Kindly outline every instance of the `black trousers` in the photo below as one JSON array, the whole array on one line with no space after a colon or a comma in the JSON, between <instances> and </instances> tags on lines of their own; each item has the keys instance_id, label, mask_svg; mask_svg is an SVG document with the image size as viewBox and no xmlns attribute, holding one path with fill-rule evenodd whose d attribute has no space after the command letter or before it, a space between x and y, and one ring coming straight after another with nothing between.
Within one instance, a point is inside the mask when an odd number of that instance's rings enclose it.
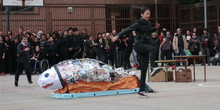
<instances>
[{"instance_id":1,"label":"black trousers","mask_svg":"<svg viewBox=\"0 0 220 110\"><path fill-rule=\"evenodd\" d=\"M146 75L149 63L149 55L151 52L151 65L154 65L156 54L155 56L156 52L154 51L156 51L155 47L154 47L150 45L140 43L136 43L134 48L137 53L140 57L141 71L140 86L139 92L140 90L140 92L145 90L145 87Z\"/></svg>"},{"instance_id":2,"label":"black trousers","mask_svg":"<svg viewBox=\"0 0 220 110\"><path fill-rule=\"evenodd\" d=\"M17 67L18 68L16 73L15 76L15 81L19 81L19 77L21 73L22 75L22 71L25 70L26 70L26 74L28 81L32 81L31 76L31 65L30 61L26 61L23 63L18 62Z\"/></svg>"},{"instance_id":3,"label":"black trousers","mask_svg":"<svg viewBox=\"0 0 220 110\"><path fill-rule=\"evenodd\" d=\"M127 48L125 54L125 66L123 67L131 67L130 60L130 56L132 52L132 48Z\"/></svg>"},{"instance_id":4,"label":"black trousers","mask_svg":"<svg viewBox=\"0 0 220 110\"><path fill-rule=\"evenodd\" d=\"M116 52L109 52L109 56L110 64L111 65L114 67L118 68L117 60L115 59L117 59L117 55Z\"/></svg>"},{"instance_id":5,"label":"black trousers","mask_svg":"<svg viewBox=\"0 0 220 110\"><path fill-rule=\"evenodd\" d=\"M162 52L161 59L161 60L165 60L165 56L166 58L166 60L171 60L171 50L167 49L169 50L162 50L161 54ZM167 64L171 66L172 64L173 63L169 63ZM163 66L163 63L162 64Z\"/></svg>"},{"instance_id":6,"label":"black trousers","mask_svg":"<svg viewBox=\"0 0 220 110\"><path fill-rule=\"evenodd\" d=\"M5 72L5 67L6 69L5 65L5 62L3 58L2 60L2 55L0 55L0 73Z\"/></svg>"}]
</instances>

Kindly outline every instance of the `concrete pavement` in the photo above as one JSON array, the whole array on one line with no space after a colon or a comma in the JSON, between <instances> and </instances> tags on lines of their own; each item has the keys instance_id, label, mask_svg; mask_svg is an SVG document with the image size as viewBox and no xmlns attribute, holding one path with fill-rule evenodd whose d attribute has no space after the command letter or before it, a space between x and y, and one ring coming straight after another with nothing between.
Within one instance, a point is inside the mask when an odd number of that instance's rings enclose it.
<instances>
[{"instance_id":1,"label":"concrete pavement","mask_svg":"<svg viewBox=\"0 0 220 110\"><path fill-rule=\"evenodd\" d=\"M196 66L196 82L190 82L186 83L182 82L181 83L177 83L173 81L169 82L148 82L146 83L159 92L157 93L148 93L149 98L140 98L135 94L116 95L112 96L92 97L87 98L69 99L66 100L62 99L57 99L51 98L51 94L54 90L49 90L43 89L38 86L37 81L38 75L32 75L34 84L28 84L27 79L25 75L20 75L19 87L14 87L14 76L12 75L0 76L0 110L63 110L61 109L70 110L145 110L207 110L220 110L220 66L207 66L207 82L203 82L203 66ZM141 71L137 71L138 74Z\"/></svg>"}]
</instances>

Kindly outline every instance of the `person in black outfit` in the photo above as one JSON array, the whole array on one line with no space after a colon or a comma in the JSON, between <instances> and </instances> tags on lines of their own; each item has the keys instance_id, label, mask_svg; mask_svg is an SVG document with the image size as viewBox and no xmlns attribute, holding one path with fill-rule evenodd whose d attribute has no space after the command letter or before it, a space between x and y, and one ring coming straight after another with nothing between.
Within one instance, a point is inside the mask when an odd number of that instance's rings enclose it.
<instances>
[{"instance_id":1,"label":"person in black outfit","mask_svg":"<svg viewBox=\"0 0 220 110\"><path fill-rule=\"evenodd\" d=\"M96 49L98 44L96 42L95 44L94 35L93 37L92 33L87 41L85 41L84 46L86 50L85 49L86 57L87 58L97 59L96 58ZM84 39L87 39L87 37L84 37Z\"/></svg>"},{"instance_id":2,"label":"person in black outfit","mask_svg":"<svg viewBox=\"0 0 220 110\"><path fill-rule=\"evenodd\" d=\"M71 59L74 54L74 48L73 50L75 42L74 40L73 29L72 27L69 27L68 31L67 29L68 35L66 35L66 37L67 41L66 39L69 53L69 58L67 59ZM64 35L63 37L65 37Z\"/></svg>"},{"instance_id":3,"label":"person in black outfit","mask_svg":"<svg viewBox=\"0 0 220 110\"><path fill-rule=\"evenodd\" d=\"M156 32L153 32L152 35L151 44L154 48L155 46L156 51L155 49L156 55L155 61L156 60L158 60L159 54L160 40L158 37ZM156 67L159 65L155 64ZM153 57L153 56L152 55L152 57Z\"/></svg>"},{"instance_id":4,"label":"person in black outfit","mask_svg":"<svg viewBox=\"0 0 220 110\"><path fill-rule=\"evenodd\" d=\"M59 38L56 42L55 45L55 51L57 58L58 56L58 61L56 62L58 62L69 59L69 50L67 49L69 49L68 45L69 47L68 43L68 39L65 37L60 37L62 38L56 37ZM57 35L55 36L59 36L59 34L57 32L53 34Z\"/></svg>"},{"instance_id":5,"label":"person in black outfit","mask_svg":"<svg viewBox=\"0 0 220 110\"><path fill-rule=\"evenodd\" d=\"M127 43L127 39L126 35L122 35L124 36L120 39L119 40L118 47L117 51L118 49L118 58L117 62L118 60L118 65L119 67L123 67L126 68L125 65L126 67L125 62L126 64L125 59L126 58L125 55L128 44Z\"/></svg>"},{"instance_id":6,"label":"person in black outfit","mask_svg":"<svg viewBox=\"0 0 220 110\"><path fill-rule=\"evenodd\" d=\"M40 44L39 42L39 44L42 56L43 59L48 59L49 51L48 47L49 49L48 45L49 47L49 42L47 41L46 36L45 34L41 34Z\"/></svg>"},{"instance_id":7,"label":"person in black outfit","mask_svg":"<svg viewBox=\"0 0 220 110\"><path fill-rule=\"evenodd\" d=\"M110 48L109 51L109 55L110 65L112 65L114 67L118 68L117 59L116 61L117 57L116 50L118 41L114 42L115 41L110 40L109 44ZM111 33L110 38L113 38L115 36L112 34Z\"/></svg>"},{"instance_id":8,"label":"person in black outfit","mask_svg":"<svg viewBox=\"0 0 220 110\"><path fill-rule=\"evenodd\" d=\"M55 50L55 43L53 37L49 37L49 41L48 39L49 43L48 48L49 54L49 58L48 59L50 67L51 66L53 66L56 62L56 57L55 53L56 55Z\"/></svg>"},{"instance_id":9,"label":"person in black outfit","mask_svg":"<svg viewBox=\"0 0 220 110\"><path fill-rule=\"evenodd\" d=\"M145 85L146 77L146 73L148 68L149 60L149 53L156 49L151 45L151 33L152 31L156 31L156 28L159 28L160 25L157 23L155 27L155 28L152 29L149 21L150 16L150 12L149 8L143 7L137 7L133 6L131 10L131 13L136 20L135 23L128 27L124 30L117 34L117 36L113 38L113 40L117 40L120 36L120 39L124 34L133 31L131 30L135 30L137 34L135 38L135 47L134 45L135 50L141 58L141 73L140 84L140 88L138 94L138 96L143 97L148 97L145 92L145 88L146 84ZM151 74L154 75L154 74L155 73Z\"/></svg>"},{"instance_id":10,"label":"person in black outfit","mask_svg":"<svg viewBox=\"0 0 220 110\"><path fill-rule=\"evenodd\" d=\"M132 67L130 63L130 56L132 52L134 41L134 37L130 35L129 34L129 38L128 36L126 43L127 41L127 48L125 54L125 69L131 69Z\"/></svg>"},{"instance_id":11,"label":"person in black outfit","mask_svg":"<svg viewBox=\"0 0 220 110\"><path fill-rule=\"evenodd\" d=\"M6 47L3 41L3 36L0 36L0 76L6 75L5 74L5 62L4 64L5 55Z\"/></svg>"},{"instance_id":12,"label":"person in black outfit","mask_svg":"<svg viewBox=\"0 0 220 110\"><path fill-rule=\"evenodd\" d=\"M12 43L12 47L11 45L12 49L12 59L11 57L12 61L12 66L11 64L12 68L12 73L15 73L17 69L17 61L16 60L18 56L17 53L17 47L19 43L20 43L18 38L16 37L15 37Z\"/></svg>"},{"instance_id":13,"label":"person in black outfit","mask_svg":"<svg viewBox=\"0 0 220 110\"><path fill-rule=\"evenodd\" d=\"M15 80L14 84L17 88L18 85L19 77L23 70L26 70L26 73L29 84L30 84L34 83L32 82L31 73L31 65L30 60L31 56L35 57L34 52L34 51L31 47L30 43L28 43L28 37L24 35L24 36L21 37L21 43L18 45L17 50L17 54L19 55L17 59L18 64L17 68L18 67L17 71L15 75Z\"/></svg>"},{"instance_id":14,"label":"person in black outfit","mask_svg":"<svg viewBox=\"0 0 220 110\"><path fill-rule=\"evenodd\" d=\"M83 52L84 51L83 48L84 50L83 45L83 37L80 33L79 35L79 32L77 28L73 28L74 43L73 46L74 44L73 48L74 46L74 56L73 54L72 59L78 58L82 58Z\"/></svg>"},{"instance_id":15,"label":"person in black outfit","mask_svg":"<svg viewBox=\"0 0 220 110\"><path fill-rule=\"evenodd\" d=\"M12 55L13 51L12 46L12 42L9 36L10 35L6 35L4 38L4 42L6 46L5 58L5 62L6 70L5 69L6 74L12 74L12 61L13 63L12 58L13 53Z\"/></svg>"},{"instance_id":16,"label":"person in black outfit","mask_svg":"<svg viewBox=\"0 0 220 110\"><path fill-rule=\"evenodd\" d=\"M202 54L205 55L206 55L206 60L209 66L210 66L210 62L211 64L210 59L213 47L213 42L211 37L207 30L208 29L204 29L203 31L203 35L201 36L202 50ZM203 63L202 66L204 63L203 61Z\"/></svg>"}]
</instances>

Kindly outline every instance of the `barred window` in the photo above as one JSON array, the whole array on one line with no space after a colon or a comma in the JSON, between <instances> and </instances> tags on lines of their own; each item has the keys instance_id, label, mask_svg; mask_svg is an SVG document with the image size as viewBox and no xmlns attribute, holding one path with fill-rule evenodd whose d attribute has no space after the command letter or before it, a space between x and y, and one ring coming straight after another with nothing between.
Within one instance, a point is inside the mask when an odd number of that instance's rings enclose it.
<instances>
[{"instance_id":1,"label":"barred window","mask_svg":"<svg viewBox=\"0 0 220 110\"><path fill-rule=\"evenodd\" d=\"M12 7L11 7L10 11L19 11L19 10L27 8L27 7L14 6ZM26 10L23 11L25 12L33 12L34 11L34 7L30 8ZM0 11L5 11L6 6L5 8L4 6L2 7L1 7Z\"/></svg>"}]
</instances>

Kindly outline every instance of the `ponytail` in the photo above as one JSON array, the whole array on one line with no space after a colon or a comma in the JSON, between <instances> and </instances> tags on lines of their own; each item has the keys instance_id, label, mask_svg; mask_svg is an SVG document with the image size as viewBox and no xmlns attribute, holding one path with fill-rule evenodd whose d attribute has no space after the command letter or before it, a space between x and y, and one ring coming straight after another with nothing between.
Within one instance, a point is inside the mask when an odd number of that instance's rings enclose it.
<instances>
[{"instance_id":1,"label":"ponytail","mask_svg":"<svg viewBox=\"0 0 220 110\"><path fill-rule=\"evenodd\" d=\"M131 9L130 14L130 18L133 23L134 21L140 19L141 17L141 13L143 13L147 10L149 10L149 8L142 6L132 6Z\"/></svg>"}]
</instances>

